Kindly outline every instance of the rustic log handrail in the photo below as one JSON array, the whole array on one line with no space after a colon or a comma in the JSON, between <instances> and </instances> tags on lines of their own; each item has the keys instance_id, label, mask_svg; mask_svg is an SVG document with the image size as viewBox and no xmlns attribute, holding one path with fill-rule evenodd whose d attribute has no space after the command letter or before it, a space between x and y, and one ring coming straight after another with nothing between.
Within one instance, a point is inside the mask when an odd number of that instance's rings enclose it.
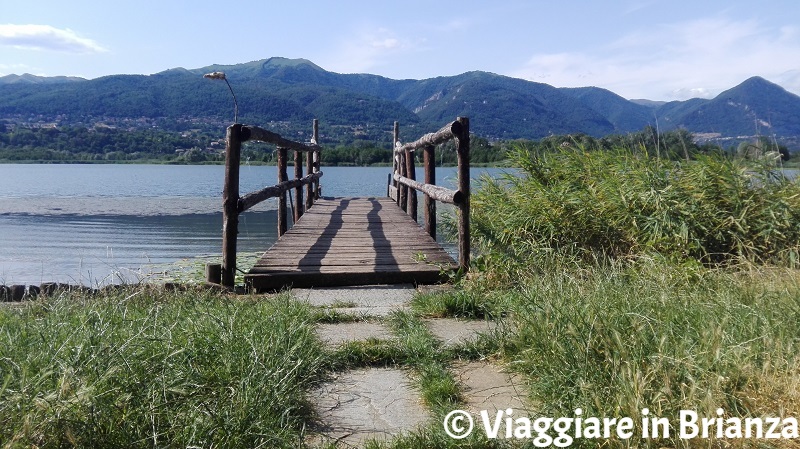
<instances>
[{"instance_id":1,"label":"rustic log handrail","mask_svg":"<svg viewBox=\"0 0 800 449\"><path fill-rule=\"evenodd\" d=\"M320 198L319 178L324 174L320 171L321 148L318 144L318 122L315 118L313 122L313 137L310 145L292 141L284 138L277 134L258 127L235 124L228 127L226 138L226 159L225 178L223 190L223 233L222 264L216 266L220 269L218 277L209 273L217 273L216 269L207 268L207 281L233 287L235 282L238 224L240 214L261 202L274 197L279 197L278 218L278 235L283 235L288 227L286 220L287 210L286 198L288 190L295 189L294 221L298 220L303 214L304 209L310 208L315 200ZM271 186L240 196L239 189L239 180L242 143L253 140L275 144L278 157L278 184ZM287 170L287 150L294 150L294 179L288 179ZM306 153L306 165L310 172L303 177L303 153ZM307 186L307 200L303 202L303 186Z\"/></svg>"},{"instance_id":2,"label":"rustic log handrail","mask_svg":"<svg viewBox=\"0 0 800 449\"><path fill-rule=\"evenodd\" d=\"M415 180L410 179L394 173L393 179L398 182L428 195L434 200L457 205L463 202L464 195L460 191L456 191L432 184L421 183Z\"/></svg>"},{"instance_id":3,"label":"rustic log handrail","mask_svg":"<svg viewBox=\"0 0 800 449\"><path fill-rule=\"evenodd\" d=\"M298 187L311 185L323 176L322 172L317 172L298 179L294 179L280 183L276 185L263 188L263 189L246 194L240 198L237 210L241 213L253 207L259 203L270 198L277 197L283 193Z\"/></svg>"},{"instance_id":4,"label":"rustic log handrail","mask_svg":"<svg viewBox=\"0 0 800 449\"><path fill-rule=\"evenodd\" d=\"M425 195L424 219L426 232L432 237L436 238L436 200L456 205L458 209L458 232L459 268L464 271L468 270L470 258L470 227L469 223L470 207L469 118L460 117L455 121L449 123L436 132L427 134L412 143L402 144L399 139L399 122L394 122L394 153L392 174L389 178L387 193L405 211L415 220L417 219L417 201L416 192L421 190ZM435 147L455 139L458 163L458 190L452 190L436 185L435 176ZM424 184L415 180L415 150L423 149L423 157L425 177Z\"/></svg>"},{"instance_id":5,"label":"rustic log handrail","mask_svg":"<svg viewBox=\"0 0 800 449\"><path fill-rule=\"evenodd\" d=\"M286 139L279 135L270 131L254 126L249 126L243 125L241 133L241 142L253 140L274 144L278 147L285 148L289 150L304 152L312 152L322 150L316 143L316 139L313 140L311 145L308 145Z\"/></svg>"},{"instance_id":6,"label":"rustic log handrail","mask_svg":"<svg viewBox=\"0 0 800 449\"><path fill-rule=\"evenodd\" d=\"M436 132L426 134L417 140L413 142L395 146L395 154L402 152L409 151L413 151L431 146L436 146L456 138L462 131L462 124L458 121L454 121L449 123Z\"/></svg>"}]
</instances>

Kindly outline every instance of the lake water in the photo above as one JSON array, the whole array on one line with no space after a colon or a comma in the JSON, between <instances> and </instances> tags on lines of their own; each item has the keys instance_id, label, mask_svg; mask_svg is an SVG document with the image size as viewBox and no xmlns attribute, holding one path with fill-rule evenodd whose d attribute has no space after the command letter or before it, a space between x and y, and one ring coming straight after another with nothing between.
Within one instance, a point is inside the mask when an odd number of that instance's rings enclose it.
<instances>
[{"instance_id":1,"label":"lake water","mask_svg":"<svg viewBox=\"0 0 800 449\"><path fill-rule=\"evenodd\" d=\"M98 285L169 276L168 271L191 265L199 259L220 260L222 232L221 196L224 173L224 166L114 165L48 165L0 164L0 284L39 284L45 282L62 282ZM323 167L323 196L386 196L387 177L391 170L387 167ZM239 252L261 252L273 244L277 237L277 199L272 199L241 215L238 244ZM241 168L241 194L277 183L276 166L245 166ZM438 183L452 188L456 176L454 168L437 168ZM472 176L502 173L503 169L473 169Z\"/></svg>"}]
</instances>

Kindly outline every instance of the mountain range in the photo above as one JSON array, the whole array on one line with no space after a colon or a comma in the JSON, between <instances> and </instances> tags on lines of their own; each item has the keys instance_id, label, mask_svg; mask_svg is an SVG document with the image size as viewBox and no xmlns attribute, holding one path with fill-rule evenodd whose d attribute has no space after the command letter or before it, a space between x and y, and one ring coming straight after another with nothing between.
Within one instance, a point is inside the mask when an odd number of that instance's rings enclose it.
<instances>
[{"instance_id":1,"label":"mountain range","mask_svg":"<svg viewBox=\"0 0 800 449\"><path fill-rule=\"evenodd\" d=\"M370 74L341 74L327 71L306 59L273 58L234 65L214 65L196 69L175 68L151 75L113 75L89 80L71 77L39 77L27 74L0 77L0 121L37 116L68 123L72 121L134 119L139 118L177 120L192 118L232 123L234 104L228 87L202 77L205 73L222 70L235 93L241 122L257 124L301 124L304 130L312 118L318 118L330 135L337 129L343 134L385 137L395 120L410 128L407 139L432 131L458 116L470 116L472 132L490 139L539 138L554 134L583 133L594 136L638 131L649 125L664 130L684 128L696 134L722 138L758 135L800 137L800 97L760 77L753 77L711 99L664 102L626 99L608 90L596 87L562 88L480 71L420 80L397 80Z\"/></svg>"}]
</instances>

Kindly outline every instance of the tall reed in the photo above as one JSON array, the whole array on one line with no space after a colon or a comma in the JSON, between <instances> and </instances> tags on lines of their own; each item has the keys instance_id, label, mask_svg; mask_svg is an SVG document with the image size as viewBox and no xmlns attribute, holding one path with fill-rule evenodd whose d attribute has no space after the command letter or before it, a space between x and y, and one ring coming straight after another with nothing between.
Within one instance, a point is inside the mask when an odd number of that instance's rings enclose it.
<instances>
[{"instance_id":1,"label":"tall reed","mask_svg":"<svg viewBox=\"0 0 800 449\"><path fill-rule=\"evenodd\" d=\"M800 263L800 183L788 180L770 168L717 155L699 156L696 160L685 162L665 161L628 151L588 151L577 149L537 153L521 145L509 153L513 164L522 168L521 176L509 175L500 179L482 178L472 198L473 235L484 256L492 265L512 267L558 263L573 265L603 263L613 260L631 260L646 256L657 256L680 263L700 263L711 266L745 263L765 263L796 266Z\"/></svg>"}]
</instances>

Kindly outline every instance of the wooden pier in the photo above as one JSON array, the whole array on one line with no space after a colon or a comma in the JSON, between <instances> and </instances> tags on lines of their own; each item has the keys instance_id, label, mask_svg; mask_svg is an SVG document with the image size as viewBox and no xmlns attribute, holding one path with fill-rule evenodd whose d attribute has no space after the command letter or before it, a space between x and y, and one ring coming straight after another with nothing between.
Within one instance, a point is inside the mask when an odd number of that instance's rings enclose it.
<instances>
[{"instance_id":1,"label":"wooden pier","mask_svg":"<svg viewBox=\"0 0 800 449\"><path fill-rule=\"evenodd\" d=\"M323 175L320 166L322 148L318 144L318 121L313 121L313 136L308 144L291 141L261 128L236 124L229 127L227 136L225 181L223 189L223 252L221 265L208 264L207 281L234 288L236 271L236 252L239 215L267 198L278 198L278 240L244 276L245 285L255 291L268 291L286 288L405 283L423 284L444 281L452 270L467 271L470 258L469 229L469 119L459 118L434 133L427 134L412 143L402 144L399 139L399 125L395 123L392 173L388 173L387 197L325 198L321 196L320 179ZM279 183L241 196L238 188L241 144L251 140L276 144ZM456 206L458 225L458 261L454 260L436 241L436 201ZM435 184L435 147L453 140L458 158L458 183L456 191ZM417 151L423 155L425 180L419 183L414 176ZM417 223L417 192L424 193L423 227ZM289 229L287 221L287 198L292 199L294 226ZM289 150L294 152L294 179L289 179L287 170Z\"/></svg>"},{"instance_id":2,"label":"wooden pier","mask_svg":"<svg viewBox=\"0 0 800 449\"><path fill-rule=\"evenodd\" d=\"M257 291L274 290L288 286L304 287L408 283L427 284L442 281L444 271L457 268L456 262L441 246L389 198L324 198L317 201L288 232L277 241L245 275L245 283Z\"/></svg>"}]
</instances>

